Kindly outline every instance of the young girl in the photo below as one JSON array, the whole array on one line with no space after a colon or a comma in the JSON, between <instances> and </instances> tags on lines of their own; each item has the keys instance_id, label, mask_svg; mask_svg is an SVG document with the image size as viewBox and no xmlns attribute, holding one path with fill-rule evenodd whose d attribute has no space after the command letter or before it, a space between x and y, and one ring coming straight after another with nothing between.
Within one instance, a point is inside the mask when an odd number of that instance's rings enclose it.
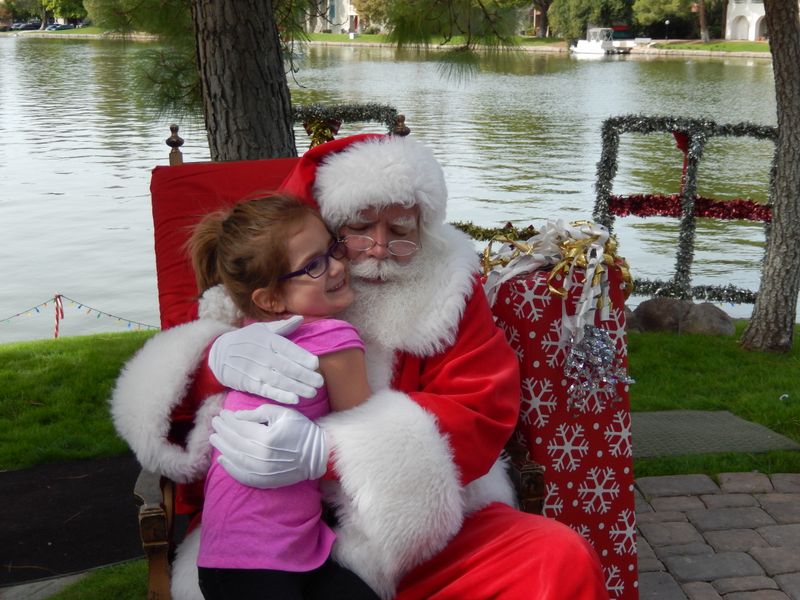
<instances>
[{"instance_id":1,"label":"young girl","mask_svg":"<svg viewBox=\"0 0 800 600\"><path fill-rule=\"evenodd\" d=\"M242 324L286 318L291 315L303 315L304 323L287 338L319 357L320 369L326 383L314 399L301 399L295 408L310 419L317 419L332 410L344 410L364 402L370 393L366 378L362 342L354 328L346 322L329 318L349 306L354 299L343 258L346 250L328 230L315 210L291 198L276 196L241 203L226 212L210 214L196 228L188 244L200 293L221 283L245 317ZM216 462L220 452L215 450L206 480L198 567L200 586L206 600L227 599L377 599L377 595L353 573L335 564L329 556L335 534L321 519L321 494L318 481L307 481L277 489L256 489L239 484ZM271 400L241 392L229 391L222 407L231 410L252 409Z\"/></svg>"}]
</instances>

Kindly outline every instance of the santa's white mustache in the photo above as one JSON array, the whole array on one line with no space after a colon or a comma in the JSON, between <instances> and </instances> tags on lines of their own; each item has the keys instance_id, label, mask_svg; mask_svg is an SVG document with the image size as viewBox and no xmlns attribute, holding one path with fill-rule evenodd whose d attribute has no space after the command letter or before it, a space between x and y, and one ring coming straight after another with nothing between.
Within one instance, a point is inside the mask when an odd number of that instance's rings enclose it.
<instances>
[{"instance_id":1,"label":"santa's white mustache","mask_svg":"<svg viewBox=\"0 0 800 600\"><path fill-rule=\"evenodd\" d=\"M350 262L350 273L353 278L389 281L400 279L408 269L392 260L381 260L373 258L365 258L358 261Z\"/></svg>"}]
</instances>

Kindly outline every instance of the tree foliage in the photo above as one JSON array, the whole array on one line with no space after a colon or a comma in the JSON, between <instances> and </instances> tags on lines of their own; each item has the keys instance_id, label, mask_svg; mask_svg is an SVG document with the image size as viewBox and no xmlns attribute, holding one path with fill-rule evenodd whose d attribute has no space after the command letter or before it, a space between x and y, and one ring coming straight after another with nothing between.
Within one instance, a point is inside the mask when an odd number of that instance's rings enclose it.
<instances>
[{"instance_id":1,"label":"tree foliage","mask_svg":"<svg viewBox=\"0 0 800 600\"><path fill-rule=\"evenodd\" d=\"M391 3L390 0L354 0L353 4L361 17L373 24L385 24L388 17L389 7Z\"/></svg>"},{"instance_id":2,"label":"tree foliage","mask_svg":"<svg viewBox=\"0 0 800 600\"><path fill-rule=\"evenodd\" d=\"M51 12L56 17L67 19L83 19L87 14L82 0L42 0L47 11Z\"/></svg>"},{"instance_id":3,"label":"tree foliage","mask_svg":"<svg viewBox=\"0 0 800 600\"><path fill-rule=\"evenodd\" d=\"M616 22L627 22L631 15L631 5L630 0L553 0L547 15L551 26L556 32L569 41L584 38L588 26L609 26Z\"/></svg>"},{"instance_id":4,"label":"tree foliage","mask_svg":"<svg viewBox=\"0 0 800 600\"><path fill-rule=\"evenodd\" d=\"M400 46L408 44L428 44L440 38L449 43L455 38L462 39L464 48L470 48L477 44L488 45L509 44L517 31L520 9L531 4L527 1L517 0L496 0L492 1L470 0L410 0L402 2L392 2L387 5L387 24L390 31L390 38Z\"/></svg>"},{"instance_id":5,"label":"tree foliage","mask_svg":"<svg viewBox=\"0 0 800 600\"><path fill-rule=\"evenodd\" d=\"M162 42L162 46L146 51L137 68L141 102L164 114L179 118L199 115L201 111L201 96L191 15L187 3L183 0L84 0L84 5L91 20L96 24L109 30L124 34L143 32L158 35Z\"/></svg>"},{"instance_id":6,"label":"tree foliage","mask_svg":"<svg viewBox=\"0 0 800 600\"><path fill-rule=\"evenodd\" d=\"M694 3L693 0L635 0L632 10L634 18L637 23L645 26L661 22L669 18L682 18L687 19L691 18L691 7Z\"/></svg>"}]
</instances>

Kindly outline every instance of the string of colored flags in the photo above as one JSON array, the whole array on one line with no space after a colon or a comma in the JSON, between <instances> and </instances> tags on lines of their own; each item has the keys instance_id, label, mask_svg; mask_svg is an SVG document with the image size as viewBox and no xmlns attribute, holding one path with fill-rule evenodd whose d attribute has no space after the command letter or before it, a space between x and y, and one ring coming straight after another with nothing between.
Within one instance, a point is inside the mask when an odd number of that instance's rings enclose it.
<instances>
[{"instance_id":1,"label":"string of colored flags","mask_svg":"<svg viewBox=\"0 0 800 600\"><path fill-rule=\"evenodd\" d=\"M64 307L64 301L70 302L70 306L76 306L78 310L85 311L85 315L95 314L98 319L102 317L111 318L126 324L129 329L133 328L137 330L142 329L151 329L156 330L161 328L156 326L121 317L93 307L62 294L56 294L54 297L20 312L0 320L0 324L10 321L13 319L24 316L31 316L35 313L40 313L52 303L54 304L54 338L58 338L60 331L60 323L65 318Z\"/></svg>"}]
</instances>

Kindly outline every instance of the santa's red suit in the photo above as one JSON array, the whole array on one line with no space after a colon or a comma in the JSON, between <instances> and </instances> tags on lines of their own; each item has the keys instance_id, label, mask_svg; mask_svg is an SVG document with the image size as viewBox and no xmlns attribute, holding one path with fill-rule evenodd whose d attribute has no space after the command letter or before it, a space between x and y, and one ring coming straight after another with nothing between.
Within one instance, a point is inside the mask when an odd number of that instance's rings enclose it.
<instances>
[{"instance_id":1,"label":"santa's red suit","mask_svg":"<svg viewBox=\"0 0 800 600\"><path fill-rule=\"evenodd\" d=\"M319 421L331 448L331 461L336 477L324 483L326 497L337 509L335 559L361 576L384 598L475 600L529 598L543 600L596 600L607 598L601 568L592 549L578 534L553 520L516 511L513 490L499 456L518 419L519 381L517 359L497 327L477 278L479 260L471 240L444 222L446 191L440 167L426 147L410 139L361 136L329 143L309 151L284 187L303 198L313 194L326 221L335 229L363 209L396 203L420 206L421 247L401 280L376 286L353 281L357 300L343 316L358 328L364 340L372 398L352 410L330 414ZM125 367L111 401L116 426L145 467L187 484L202 478L208 466L210 418L219 411L220 390L206 371L196 371L208 345L218 335L231 329L235 314L223 293L213 288L201 302L201 319L157 334ZM198 536L196 530L181 544L173 571L174 598L200 598L195 563ZM193 425L180 444L174 443L177 431L189 416ZM185 493L183 509L193 509L191 493Z\"/></svg>"}]
</instances>

